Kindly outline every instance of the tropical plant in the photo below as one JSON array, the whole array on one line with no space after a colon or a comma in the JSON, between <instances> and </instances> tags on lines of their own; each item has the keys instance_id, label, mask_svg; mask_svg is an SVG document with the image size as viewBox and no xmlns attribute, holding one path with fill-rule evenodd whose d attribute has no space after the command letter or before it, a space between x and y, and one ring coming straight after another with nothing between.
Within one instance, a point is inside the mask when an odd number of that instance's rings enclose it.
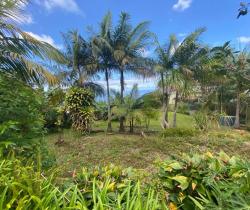
<instances>
[{"instance_id":1,"label":"tropical plant","mask_svg":"<svg viewBox=\"0 0 250 210\"><path fill-rule=\"evenodd\" d=\"M219 155L214 155L209 152L202 155L192 154L194 155L185 155L178 157L159 163L160 169L158 175L159 179L156 183L159 191L161 190L162 194L166 199L175 208L188 210L199 209L249 209L249 194L250 186L248 182L249 178L249 174L248 171L250 166L247 162L236 157L230 157L223 152L220 152Z\"/></svg>"},{"instance_id":2,"label":"tropical plant","mask_svg":"<svg viewBox=\"0 0 250 210\"><path fill-rule=\"evenodd\" d=\"M14 142L22 144L23 143L21 140L33 138L43 133L44 118L42 114L44 98L42 93L39 89L35 90L23 82L18 80L9 75L4 75L0 74L0 124L10 122L15 122L15 131L8 132L8 136L4 136Z\"/></svg>"},{"instance_id":3,"label":"tropical plant","mask_svg":"<svg viewBox=\"0 0 250 210\"><path fill-rule=\"evenodd\" d=\"M89 132L90 130L94 115L94 99L93 95L90 91L86 89L73 87L69 89L66 95L65 104L65 112L68 113L72 121L72 127L76 130L80 131L81 132Z\"/></svg>"},{"instance_id":4,"label":"tropical plant","mask_svg":"<svg viewBox=\"0 0 250 210\"><path fill-rule=\"evenodd\" d=\"M0 2L0 69L0 73L9 74L30 84L36 83L40 84L44 82L54 83L57 82L56 77L47 70L44 66L37 63L36 61L40 59L40 60L45 61L49 60L54 61L58 63L65 64L66 62L63 55L56 49L50 45L44 42L39 41L29 34L24 32L13 23L24 18L21 14L23 13L22 9L24 5L28 4L28 0L4 0Z\"/></svg>"},{"instance_id":5,"label":"tropical plant","mask_svg":"<svg viewBox=\"0 0 250 210\"><path fill-rule=\"evenodd\" d=\"M168 210L167 206L159 198L157 192L156 192L150 188L144 188L140 182L129 174L134 172L130 169L122 169L119 167L111 166L89 169L83 168L82 171L74 175L73 179L67 179L67 184L61 184L56 181L54 175L49 173L41 173L41 170L37 167L28 162L24 163L17 159L11 158L13 159L0 160L0 209L28 209L26 210L38 209L118 209L159 210L157 209Z\"/></svg>"},{"instance_id":6,"label":"tropical plant","mask_svg":"<svg viewBox=\"0 0 250 210\"><path fill-rule=\"evenodd\" d=\"M177 47L178 42L176 37L174 36L176 35L171 35L169 38L169 43L165 46L160 46L160 44L156 40L157 47L156 51L157 55L157 59L155 69L160 76L160 85L159 85L162 91L162 118L161 125L163 129L169 128L168 115L169 101L171 93L172 93L170 88L166 83L166 79L169 75L173 68L174 63L173 62L172 57Z\"/></svg>"},{"instance_id":7,"label":"tropical plant","mask_svg":"<svg viewBox=\"0 0 250 210\"><path fill-rule=\"evenodd\" d=\"M93 37L92 44L94 52L97 58L99 72L104 72L105 76L106 86L107 106L108 110L108 123L107 130L108 132L112 132L112 126L111 122L112 118L111 113L111 103L109 81L110 76L112 71L115 67L113 52L114 51L112 43L112 16L110 12L108 12L104 17L100 25L100 29L98 34L97 35Z\"/></svg>"},{"instance_id":8,"label":"tropical plant","mask_svg":"<svg viewBox=\"0 0 250 210\"><path fill-rule=\"evenodd\" d=\"M94 96L99 96L103 95L104 91L101 85L93 82L92 79L97 77L97 70L98 65L97 60L93 53L93 48L91 42L86 40L80 35L78 31L69 31L68 33L62 34L65 42L66 53L66 57L68 60L68 67L70 70L63 73L60 75L64 76L64 82L70 86L76 86L89 89L96 95Z\"/></svg>"},{"instance_id":9,"label":"tropical plant","mask_svg":"<svg viewBox=\"0 0 250 210\"><path fill-rule=\"evenodd\" d=\"M240 126L240 115L241 99L241 95L246 91L249 89L250 71L249 55L246 51L238 52L240 51L235 51L230 47L230 43L228 42L221 47L214 48L215 54L216 57L217 55L217 59L220 59L222 64L219 69L224 72L223 73L224 78L227 82L228 83L224 83L224 92L229 91L230 90L236 103L235 114L236 119L235 120L235 128L239 128Z\"/></svg>"},{"instance_id":10,"label":"tropical plant","mask_svg":"<svg viewBox=\"0 0 250 210\"><path fill-rule=\"evenodd\" d=\"M150 74L151 70L150 65L145 64L149 61L143 56L142 51L147 48L151 34L147 29L148 27L148 22L143 22L134 27L130 23L130 18L129 14L125 13L121 13L120 18L118 24L114 29L113 35L113 39L114 58L118 69L120 73L120 88L121 86L120 94L121 104L124 104L124 95L125 85L124 72L131 72L138 75L144 75ZM121 133L124 131L124 117L120 117L120 127L119 129Z\"/></svg>"}]
</instances>

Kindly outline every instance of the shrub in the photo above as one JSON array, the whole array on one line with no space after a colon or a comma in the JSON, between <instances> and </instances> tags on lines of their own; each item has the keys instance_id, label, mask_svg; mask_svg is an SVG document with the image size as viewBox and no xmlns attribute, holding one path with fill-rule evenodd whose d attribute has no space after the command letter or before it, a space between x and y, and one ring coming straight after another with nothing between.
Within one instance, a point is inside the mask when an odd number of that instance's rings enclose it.
<instances>
[{"instance_id":1,"label":"shrub","mask_svg":"<svg viewBox=\"0 0 250 210\"><path fill-rule=\"evenodd\" d=\"M212 155L211 153L207 152L206 154L200 155L195 154L190 156L186 155L159 163L160 169L158 175L158 179L156 183L157 189L162 192L163 195L166 196L166 200L181 209L189 210L198 209L248 209L250 205L250 175L249 171L250 167L250 163L235 157L230 157L222 152L217 156Z\"/></svg>"},{"instance_id":2,"label":"shrub","mask_svg":"<svg viewBox=\"0 0 250 210\"><path fill-rule=\"evenodd\" d=\"M166 129L161 133L161 137L165 138L168 137L192 137L198 134L199 132L195 130L191 129L179 128L168 128L170 129Z\"/></svg>"},{"instance_id":3,"label":"shrub","mask_svg":"<svg viewBox=\"0 0 250 210\"><path fill-rule=\"evenodd\" d=\"M88 90L87 89L73 87L73 88L69 89L66 95L66 101L65 106L66 112L68 112L72 121L72 125L73 129L83 132L90 131L92 122L94 117L94 97L92 93Z\"/></svg>"},{"instance_id":4,"label":"shrub","mask_svg":"<svg viewBox=\"0 0 250 210\"><path fill-rule=\"evenodd\" d=\"M194 115L195 124L197 129L204 131L207 131L208 129L209 123L209 119L207 113L201 112L196 112Z\"/></svg>"},{"instance_id":5,"label":"shrub","mask_svg":"<svg viewBox=\"0 0 250 210\"><path fill-rule=\"evenodd\" d=\"M27 210L40 209L110 209L127 209L150 210L167 209L167 207L160 201L156 192L151 189L142 188L140 182L126 179L127 173L116 167L108 167L91 170L82 169L84 170L75 177L75 183L71 182L68 178L67 187L61 185L56 182L52 175L50 175L46 178L40 171L36 171L33 165L29 163L24 164L20 161L16 159L10 160L0 160L0 209L23 209Z\"/></svg>"},{"instance_id":6,"label":"shrub","mask_svg":"<svg viewBox=\"0 0 250 210\"><path fill-rule=\"evenodd\" d=\"M6 139L10 139L17 144L22 143L22 139L30 139L39 135L43 132L43 127L44 121L42 113L43 103L43 96L39 90L35 90L23 83L10 77L1 75L0 76L0 124L6 123L11 121L15 123L15 132L5 132L5 134L2 138ZM1 136L0 140L1 141Z\"/></svg>"},{"instance_id":7,"label":"shrub","mask_svg":"<svg viewBox=\"0 0 250 210\"><path fill-rule=\"evenodd\" d=\"M190 114L190 110L189 105L188 103L181 103L178 105L178 109L177 112L182 114L186 114L189 115Z\"/></svg>"}]
</instances>

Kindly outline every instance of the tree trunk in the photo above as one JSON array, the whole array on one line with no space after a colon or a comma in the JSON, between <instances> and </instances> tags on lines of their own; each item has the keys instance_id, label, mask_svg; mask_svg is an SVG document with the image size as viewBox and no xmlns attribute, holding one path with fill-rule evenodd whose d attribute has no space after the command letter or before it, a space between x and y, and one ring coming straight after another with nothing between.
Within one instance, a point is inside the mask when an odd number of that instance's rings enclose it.
<instances>
[{"instance_id":1,"label":"tree trunk","mask_svg":"<svg viewBox=\"0 0 250 210\"><path fill-rule=\"evenodd\" d=\"M175 128L177 124L177 116L178 102L179 94L177 90L176 93L175 102L174 109L173 124L174 129Z\"/></svg>"},{"instance_id":2,"label":"tree trunk","mask_svg":"<svg viewBox=\"0 0 250 210\"><path fill-rule=\"evenodd\" d=\"M106 84L107 90L107 96L108 112L108 123L107 132L112 132L111 117L112 117L111 115L111 111L110 96L109 82L109 78L108 71L106 68L105 73Z\"/></svg>"},{"instance_id":3,"label":"tree trunk","mask_svg":"<svg viewBox=\"0 0 250 210\"><path fill-rule=\"evenodd\" d=\"M236 105L236 109L235 122L234 127L238 129L239 127L240 129L240 94L238 90L237 91Z\"/></svg>"},{"instance_id":4,"label":"tree trunk","mask_svg":"<svg viewBox=\"0 0 250 210\"><path fill-rule=\"evenodd\" d=\"M169 127L168 120L166 118L168 115L168 109L167 111L168 106L168 102L166 100L165 86L164 79L164 75L165 74L161 73L161 78L162 94L162 117L161 126L164 130L165 129Z\"/></svg>"},{"instance_id":5,"label":"tree trunk","mask_svg":"<svg viewBox=\"0 0 250 210\"><path fill-rule=\"evenodd\" d=\"M220 96L220 112L222 115L223 111L223 87L221 87Z\"/></svg>"},{"instance_id":6,"label":"tree trunk","mask_svg":"<svg viewBox=\"0 0 250 210\"><path fill-rule=\"evenodd\" d=\"M134 131L134 121L133 116L130 121L130 133L133 133Z\"/></svg>"},{"instance_id":7,"label":"tree trunk","mask_svg":"<svg viewBox=\"0 0 250 210\"><path fill-rule=\"evenodd\" d=\"M124 72L122 68L120 71L120 83L121 89L120 96L121 94L121 99L120 103L123 104L124 104L124 84L125 86L124 81ZM120 119L120 123L119 132L124 132L125 130L124 123L125 119L124 116L121 116Z\"/></svg>"}]
</instances>

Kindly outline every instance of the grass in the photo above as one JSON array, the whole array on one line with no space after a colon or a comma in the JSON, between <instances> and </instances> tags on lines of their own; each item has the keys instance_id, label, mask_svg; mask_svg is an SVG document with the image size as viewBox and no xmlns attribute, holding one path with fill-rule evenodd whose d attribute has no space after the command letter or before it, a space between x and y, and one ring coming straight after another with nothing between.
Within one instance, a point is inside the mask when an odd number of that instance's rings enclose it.
<instances>
[{"instance_id":1,"label":"grass","mask_svg":"<svg viewBox=\"0 0 250 210\"><path fill-rule=\"evenodd\" d=\"M139 169L144 169L147 171L151 171L154 167L155 160L162 160L174 155L176 156L182 153L205 152L205 151L218 152L222 150L231 155L237 155L246 158L250 158L250 133L245 131L229 130L223 130L214 131L194 137L173 138L175 137L160 138L158 134L154 134L149 135L145 138L140 137L139 135L119 134L117 133L110 135L103 132L94 133L88 136L82 136L70 130L64 131L64 137L65 143L59 146L54 144L58 138L58 134L51 134L46 137L50 150L56 155L57 163L61 168L64 176L71 175L74 170L79 170L85 166L87 167L95 165L104 165L112 163L116 165L120 165L124 167L133 167Z\"/></svg>"},{"instance_id":2,"label":"grass","mask_svg":"<svg viewBox=\"0 0 250 210\"><path fill-rule=\"evenodd\" d=\"M194 120L192 116L183 114L177 113L177 119L178 127L181 128L194 128L195 124ZM160 131L161 129L160 122L161 124L161 114L160 112L157 119L152 119L150 122L150 126L149 126L151 131ZM94 128L96 128L105 131L107 127L107 122L103 121L96 121L93 127ZM118 131L119 127L119 122L116 121L112 123L112 126L114 131ZM171 126L173 119L173 112L169 112L169 120ZM142 125L143 127L143 124Z\"/></svg>"}]
</instances>

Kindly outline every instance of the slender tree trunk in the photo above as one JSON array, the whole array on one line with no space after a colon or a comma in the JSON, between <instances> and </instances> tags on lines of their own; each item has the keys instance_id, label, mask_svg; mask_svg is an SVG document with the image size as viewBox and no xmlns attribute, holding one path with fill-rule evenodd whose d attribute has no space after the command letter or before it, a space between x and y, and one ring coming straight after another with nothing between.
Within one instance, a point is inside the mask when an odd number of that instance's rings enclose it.
<instances>
[{"instance_id":1,"label":"slender tree trunk","mask_svg":"<svg viewBox=\"0 0 250 210\"><path fill-rule=\"evenodd\" d=\"M166 118L168 114L168 103L166 99L165 85L164 80L164 75L165 74L161 73L161 78L162 94L162 116L161 127L164 129L168 128L169 126L168 122Z\"/></svg>"},{"instance_id":2,"label":"slender tree trunk","mask_svg":"<svg viewBox=\"0 0 250 210\"><path fill-rule=\"evenodd\" d=\"M235 122L234 127L236 128L240 128L240 94L238 90L237 91L236 105L236 109Z\"/></svg>"},{"instance_id":3,"label":"slender tree trunk","mask_svg":"<svg viewBox=\"0 0 250 210\"><path fill-rule=\"evenodd\" d=\"M177 90L176 93L175 102L174 109L173 124L174 129L175 128L177 124L177 112L178 106L179 94Z\"/></svg>"},{"instance_id":4,"label":"slender tree trunk","mask_svg":"<svg viewBox=\"0 0 250 210\"><path fill-rule=\"evenodd\" d=\"M124 104L124 84L125 86L124 81L124 72L122 68L120 71L120 83L121 89L120 96L121 94L121 99L120 103L123 104ZM125 119L124 116L121 116L120 119L120 123L119 132L124 132L125 130L124 123Z\"/></svg>"},{"instance_id":5,"label":"slender tree trunk","mask_svg":"<svg viewBox=\"0 0 250 210\"><path fill-rule=\"evenodd\" d=\"M223 111L223 87L221 88L220 99L220 112L222 115Z\"/></svg>"},{"instance_id":6,"label":"slender tree trunk","mask_svg":"<svg viewBox=\"0 0 250 210\"><path fill-rule=\"evenodd\" d=\"M111 117L112 117L111 115L111 111L110 96L109 82L109 78L108 71L109 70L105 69L105 76L107 91L107 96L108 112L108 123L107 132L112 132Z\"/></svg>"},{"instance_id":7,"label":"slender tree trunk","mask_svg":"<svg viewBox=\"0 0 250 210\"><path fill-rule=\"evenodd\" d=\"M134 121L133 116L130 121L130 133L133 133L134 131Z\"/></svg>"}]
</instances>

